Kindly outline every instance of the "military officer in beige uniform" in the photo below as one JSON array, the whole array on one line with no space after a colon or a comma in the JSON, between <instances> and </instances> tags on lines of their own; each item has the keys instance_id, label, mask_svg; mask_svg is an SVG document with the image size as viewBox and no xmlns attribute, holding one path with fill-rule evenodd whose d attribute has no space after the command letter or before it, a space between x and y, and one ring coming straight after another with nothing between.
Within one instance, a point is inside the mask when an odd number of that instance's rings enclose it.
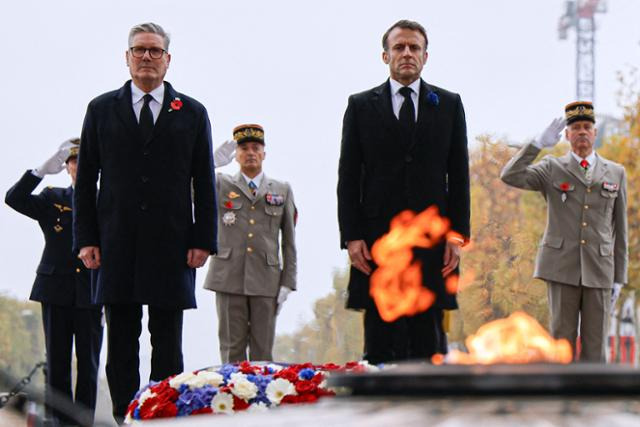
<instances>
[{"instance_id":1,"label":"military officer in beige uniform","mask_svg":"<svg viewBox=\"0 0 640 427\"><path fill-rule=\"evenodd\" d=\"M235 158L242 170L234 176L218 173L216 181L219 211L219 230L218 253L212 257L204 288L216 291L216 305L219 324L219 339L222 363L250 360L264 361L273 359L272 353L275 331L275 320L278 310L290 292L296 289L295 205L290 184L267 177L262 171L262 163L265 157L264 144L264 131L260 125L250 124L236 127L233 132L237 146ZM250 350L247 360L247 345Z\"/></svg>"},{"instance_id":2,"label":"military officer in beige uniform","mask_svg":"<svg viewBox=\"0 0 640 427\"><path fill-rule=\"evenodd\" d=\"M501 177L504 182L514 187L541 192L547 203L547 225L537 256L534 277L547 281L551 318L551 331L555 338L568 338L574 349L579 321L582 346L580 361L605 362L605 341L612 294L618 291L627 280L627 265L628 261L625 170L622 166L600 156L593 149L596 133L593 105L589 102L576 102L565 106L565 118L556 119L535 141L524 146L504 167ZM555 146L566 121L565 137L571 143L571 151L562 157L545 156L535 164L531 164L542 149Z\"/></svg>"}]
</instances>

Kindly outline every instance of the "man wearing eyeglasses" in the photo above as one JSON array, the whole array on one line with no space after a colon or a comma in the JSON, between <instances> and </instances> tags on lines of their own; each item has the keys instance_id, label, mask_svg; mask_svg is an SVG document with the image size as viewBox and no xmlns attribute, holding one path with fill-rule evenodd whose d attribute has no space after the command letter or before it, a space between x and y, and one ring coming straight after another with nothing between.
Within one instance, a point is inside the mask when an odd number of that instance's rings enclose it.
<instances>
[{"instance_id":1,"label":"man wearing eyeglasses","mask_svg":"<svg viewBox=\"0 0 640 427\"><path fill-rule=\"evenodd\" d=\"M195 269L203 266L209 254L216 252L216 207L210 123L204 106L192 98L177 92L164 78L170 63L169 36L158 24L146 23L131 28L126 59L132 79L119 89L99 96L90 102L84 121L75 196L74 245L80 258L88 268L96 270L92 283L94 301L104 304L107 322L108 354L106 368L115 420L122 423L129 403L139 388L139 336L141 332L142 305L147 305L152 348L150 380L158 381L183 371L182 342L183 309L196 308L194 289Z\"/></svg>"}]
</instances>

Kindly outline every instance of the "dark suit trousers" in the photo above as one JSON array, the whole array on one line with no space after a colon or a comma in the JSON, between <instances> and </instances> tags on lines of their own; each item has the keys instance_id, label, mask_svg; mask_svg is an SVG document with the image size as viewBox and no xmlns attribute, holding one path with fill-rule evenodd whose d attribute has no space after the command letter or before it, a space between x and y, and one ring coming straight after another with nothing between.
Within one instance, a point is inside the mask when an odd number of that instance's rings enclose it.
<instances>
[{"instance_id":1,"label":"dark suit trousers","mask_svg":"<svg viewBox=\"0 0 640 427\"><path fill-rule=\"evenodd\" d=\"M421 359L427 362L435 353L446 353L446 335L442 328L442 310L433 307L426 311L413 316L402 317L393 322L386 322L380 318L378 311L375 307L365 310L364 323L365 353L363 358L372 364L376 364L396 361Z\"/></svg>"},{"instance_id":2,"label":"dark suit trousers","mask_svg":"<svg viewBox=\"0 0 640 427\"><path fill-rule=\"evenodd\" d=\"M117 422L121 422L125 416L128 405L140 387L139 362L139 337L141 333L142 306L138 304L118 304L105 306L107 324L108 348L106 371L112 402L113 415ZM161 381L170 376L183 372L182 337L183 310L171 310L148 306L148 329L150 333L152 349L150 381Z\"/></svg>"},{"instance_id":3,"label":"dark suit trousers","mask_svg":"<svg viewBox=\"0 0 640 427\"><path fill-rule=\"evenodd\" d=\"M57 397L65 397L88 410L89 414L93 416L96 404L98 367L103 335L103 330L101 322L101 309L80 308L42 303L42 315L45 339L47 367L47 394L56 393ZM72 374L71 370L72 350L74 338L77 363L77 376L75 394L75 400L72 393ZM52 408L52 415L63 423L73 423L72 419L64 414Z\"/></svg>"}]
</instances>

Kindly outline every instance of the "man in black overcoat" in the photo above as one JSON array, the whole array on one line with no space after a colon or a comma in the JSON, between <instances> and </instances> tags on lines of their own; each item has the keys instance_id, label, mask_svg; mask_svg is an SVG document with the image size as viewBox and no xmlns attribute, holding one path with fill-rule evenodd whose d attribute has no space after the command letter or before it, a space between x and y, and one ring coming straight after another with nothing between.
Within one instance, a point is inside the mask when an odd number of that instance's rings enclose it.
<instances>
[{"instance_id":1,"label":"man in black overcoat","mask_svg":"<svg viewBox=\"0 0 640 427\"><path fill-rule=\"evenodd\" d=\"M468 240L470 233L470 202L467 139L464 109L459 95L424 82L419 76L428 56L426 30L417 22L403 20L394 24L384 35L382 59L389 66L391 78L378 87L350 96L344 118L339 169L338 194L338 213L342 248L348 249L351 265L347 308L364 310L365 357L371 364L404 359L427 358L437 352L446 352L446 336L442 328L442 309L457 309L456 297L445 291L444 278L457 271L460 247ZM432 249L414 249L414 257L422 263L423 284L436 294L436 302L428 311L412 316L405 316L394 322L383 322L369 292L369 278L375 267L369 252L375 241L388 231L391 219L406 208L419 213L433 204L439 208L440 214L449 218L452 230L462 236L451 238Z\"/></svg>"},{"instance_id":2,"label":"man in black overcoat","mask_svg":"<svg viewBox=\"0 0 640 427\"><path fill-rule=\"evenodd\" d=\"M74 255L72 249L72 202L77 166L78 144L80 140L76 138L64 142L55 154L38 168L27 171L15 185L7 192L5 202L15 210L37 221L45 237L45 245L31 293L30 299L41 303L46 350L47 372L46 378L47 402L51 402L51 392L63 396L85 408L90 419L74 420L72 414L60 412L52 404L51 413L55 423L70 424L80 421L88 425L92 423L96 403L98 367L103 334L101 306L92 303L89 271ZM64 188L47 187L37 195L31 194L46 175L57 174L66 168L71 178L71 186ZM75 344L76 366L77 375L75 393L72 393L72 351Z\"/></svg>"},{"instance_id":3,"label":"man in black overcoat","mask_svg":"<svg viewBox=\"0 0 640 427\"><path fill-rule=\"evenodd\" d=\"M157 24L147 23L131 28L126 59L132 79L119 89L99 96L89 103L83 127L75 197L74 244L86 266L97 271L93 283L96 301L105 305L108 340L107 375L116 421L122 421L129 402L139 388L139 336L141 332L142 305L147 305L152 349L150 380L158 381L183 371L182 340L183 309L196 308L194 289L196 268L203 266L209 254L216 252L216 207L210 123L206 109L198 101L176 91L164 78L170 62L168 34Z\"/></svg>"}]
</instances>

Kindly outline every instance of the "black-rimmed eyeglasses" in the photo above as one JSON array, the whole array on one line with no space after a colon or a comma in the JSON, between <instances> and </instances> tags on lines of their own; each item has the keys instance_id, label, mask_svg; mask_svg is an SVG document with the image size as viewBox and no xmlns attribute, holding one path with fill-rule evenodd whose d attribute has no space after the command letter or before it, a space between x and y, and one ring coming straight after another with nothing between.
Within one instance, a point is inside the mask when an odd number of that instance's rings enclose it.
<instances>
[{"instance_id":1,"label":"black-rimmed eyeglasses","mask_svg":"<svg viewBox=\"0 0 640 427\"><path fill-rule=\"evenodd\" d=\"M128 48L132 56L136 58L143 58L145 53L145 52L149 52L149 56L153 59L160 59L166 51L164 49L156 47L151 48L139 47L134 47Z\"/></svg>"}]
</instances>

